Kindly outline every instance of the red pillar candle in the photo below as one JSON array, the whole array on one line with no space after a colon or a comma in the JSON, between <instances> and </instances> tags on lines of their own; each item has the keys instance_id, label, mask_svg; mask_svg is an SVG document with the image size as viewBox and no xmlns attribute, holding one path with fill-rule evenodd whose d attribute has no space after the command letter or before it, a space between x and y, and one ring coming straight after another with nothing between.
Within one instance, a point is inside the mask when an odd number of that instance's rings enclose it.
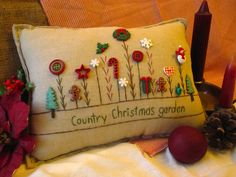
<instances>
[{"instance_id":1,"label":"red pillar candle","mask_svg":"<svg viewBox=\"0 0 236 177\"><path fill-rule=\"evenodd\" d=\"M203 80L203 74L205 63L207 49L209 36L211 23L212 14L209 11L208 5L206 0L204 0L201 5L201 6L199 10L195 15L193 31L192 42L191 49L192 67L194 79L195 82L202 82Z\"/></svg>"},{"instance_id":2,"label":"red pillar candle","mask_svg":"<svg viewBox=\"0 0 236 177\"><path fill-rule=\"evenodd\" d=\"M236 61L233 59L227 66L225 70L224 77L222 85L222 87L220 99L220 106L224 108L231 108L233 103L233 99L235 86L236 74Z\"/></svg>"}]
</instances>

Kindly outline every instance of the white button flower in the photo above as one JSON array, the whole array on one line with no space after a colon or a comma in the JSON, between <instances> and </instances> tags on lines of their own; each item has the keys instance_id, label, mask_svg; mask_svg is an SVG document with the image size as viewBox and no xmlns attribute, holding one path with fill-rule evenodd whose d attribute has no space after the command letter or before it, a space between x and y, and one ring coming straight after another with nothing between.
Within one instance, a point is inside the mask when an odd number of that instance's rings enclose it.
<instances>
[{"instance_id":1,"label":"white button flower","mask_svg":"<svg viewBox=\"0 0 236 177\"><path fill-rule=\"evenodd\" d=\"M147 39L146 37L140 40L141 47L142 46L144 48L148 49L153 46L153 44L151 40L152 39Z\"/></svg>"},{"instance_id":2,"label":"white button flower","mask_svg":"<svg viewBox=\"0 0 236 177\"><path fill-rule=\"evenodd\" d=\"M94 68L99 66L100 61L96 58L94 59L92 59L90 63L90 66Z\"/></svg>"},{"instance_id":3,"label":"white button flower","mask_svg":"<svg viewBox=\"0 0 236 177\"><path fill-rule=\"evenodd\" d=\"M128 83L127 79L125 78L120 78L119 81L120 86L123 87L127 87Z\"/></svg>"}]
</instances>

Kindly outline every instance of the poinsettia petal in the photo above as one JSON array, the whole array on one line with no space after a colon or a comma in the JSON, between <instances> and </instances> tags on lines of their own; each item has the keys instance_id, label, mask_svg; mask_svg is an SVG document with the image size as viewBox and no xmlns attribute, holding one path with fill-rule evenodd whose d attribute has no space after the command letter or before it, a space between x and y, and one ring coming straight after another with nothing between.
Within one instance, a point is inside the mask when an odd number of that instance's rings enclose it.
<instances>
[{"instance_id":1,"label":"poinsettia petal","mask_svg":"<svg viewBox=\"0 0 236 177\"><path fill-rule=\"evenodd\" d=\"M6 94L2 95L0 98L0 105L6 110L7 110L15 103L20 101L21 99L21 92L19 91L12 93L8 95Z\"/></svg>"},{"instance_id":2,"label":"poinsettia petal","mask_svg":"<svg viewBox=\"0 0 236 177\"><path fill-rule=\"evenodd\" d=\"M6 120L6 115L5 111L0 104L0 128L3 128L4 124Z\"/></svg>"},{"instance_id":3,"label":"poinsettia petal","mask_svg":"<svg viewBox=\"0 0 236 177\"><path fill-rule=\"evenodd\" d=\"M17 139L22 131L28 126L28 122L29 106L27 105L23 102L16 102L18 103L14 103L11 108L10 108L8 112L9 116L9 120L12 126L12 134L13 138Z\"/></svg>"},{"instance_id":4,"label":"poinsettia petal","mask_svg":"<svg viewBox=\"0 0 236 177\"><path fill-rule=\"evenodd\" d=\"M13 153L10 157L9 161L8 162L4 167L0 168L0 176L3 177L12 177L12 175L15 170L16 169L20 166L23 160L23 156L24 154L23 150L21 146L17 146L16 150Z\"/></svg>"},{"instance_id":5,"label":"poinsettia petal","mask_svg":"<svg viewBox=\"0 0 236 177\"><path fill-rule=\"evenodd\" d=\"M11 127L9 121L8 121L6 122L5 122L3 126L3 130L9 133L10 133L10 129Z\"/></svg>"},{"instance_id":6,"label":"poinsettia petal","mask_svg":"<svg viewBox=\"0 0 236 177\"><path fill-rule=\"evenodd\" d=\"M32 137L34 136L27 135L23 137L22 137L19 142L21 147L23 148L26 153L30 153L34 150L36 142L34 138Z\"/></svg>"},{"instance_id":7,"label":"poinsettia petal","mask_svg":"<svg viewBox=\"0 0 236 177\"><path fill-rule=\"evenodd\" d=\"M0 160L0 171L1 169L2 168L3 168L9 160L11 156L11 154L6 152L2 152L4 153L1 153Z\"/></svg>"}]
</instances>

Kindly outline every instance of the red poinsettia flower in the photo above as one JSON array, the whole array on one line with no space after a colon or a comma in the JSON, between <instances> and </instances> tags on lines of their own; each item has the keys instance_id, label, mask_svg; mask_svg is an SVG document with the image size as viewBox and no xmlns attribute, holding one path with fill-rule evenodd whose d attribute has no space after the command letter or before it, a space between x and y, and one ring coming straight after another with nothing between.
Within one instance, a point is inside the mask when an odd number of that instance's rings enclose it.
<instances>
[{"instance_id":1,"label":"red poinsettia flower","mask_svg":"<svg viewBox=\"0 0 236 177\"><path fill-rule=\"evenodd\" d=\"M26 131L25 131L28 125L29 106L20 100L21 92L19 91L13 93L9 95L6 94L0 97L0 177L11 177L15 169L19 167L23 160L24 154L32 152L35 145L35 141L31 136L27 135Z\"/></svg>"}]
</instances>

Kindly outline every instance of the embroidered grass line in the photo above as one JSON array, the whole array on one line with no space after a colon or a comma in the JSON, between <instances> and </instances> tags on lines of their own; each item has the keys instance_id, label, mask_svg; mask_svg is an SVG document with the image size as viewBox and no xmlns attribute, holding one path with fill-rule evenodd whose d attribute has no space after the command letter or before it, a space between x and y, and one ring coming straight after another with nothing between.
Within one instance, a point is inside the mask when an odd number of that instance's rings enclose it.
<instances>
[{"instance_id":1,"label":"embroidered grass line","mask_svg":"<svg viewBox=\"0 0 236 177\"><path fill-rule=\"evenodd\" d=\"M85 102L88 107L90 103L90 98L88 97L89 93L87 90L87 87L88 85L84 77L82 80L82 81L81 85L84 90Z\"/></svg>"},{"instance_id":2,"label":"embroidered grass line","mask_svg":"<svg viewBox=\"0 0 236 177\"><path fill-rule=\"evenodd\" d=\"M66 105L67 105L65 102L65 95L63 93L62 78L61 79L60 75L58 75L58 79L56 79L56 81L58 85L57 87L60 94L60 103L63 109L65 110L66 109Z\"/></svg>"},{"instance_id":3,"label":"embroidered grass line","mask_svg":"<svg viewBox=\"0 0 236 177\"><path fill-rule=\"evenodd\" d=\"M105 75L104 80L105 78L106 84L106 89L107 93L106 94L111 102L112 102L113 93L112 92L112 86L113 88L111 81L111 76L109 74L109 66L108 68L106 64L107 62L107 58L105 55L105 58L100 57L101 61L103 62L103 66L102 69ZM119 100L120 102L120 94L118 90L118 92ZM119 91L119 86L118 89Z\"/></svg>"},{"instance_id":4,"label":"embroidered grass line","mask_svg":"<svg viewBox=\"0 0 236 177\"><path fill-rule=\"evenodd\" d=\"M128 71L128 73L127 73L129 78L130 84L129 84L131 89L130 93L134 101L136 95L135 90L135 84L133 80L134 74L132 72L133 66L131 65L129 52L128 51L128 44L127 46L124 40L122 46L125 51L125 52L124 56L127 62L126 67Z\"/></svg>"},{"instance_id":5,"label":"embroidered grass line","mask_svg":"<svg viewBox=\"0 0 236 177\"><path fill-rule=\"evenodd\" d=\"M148 49L146 49L146 53L148 58L148 69L151 76L153 78L154 72L154 70L152 60L152 53L149 53ZM151 85L151 91L153 96L154 96L156 88L155 81L156 83L155 79L153 79L152 79L150 83Z\"/></svg>"}]
</instances>

